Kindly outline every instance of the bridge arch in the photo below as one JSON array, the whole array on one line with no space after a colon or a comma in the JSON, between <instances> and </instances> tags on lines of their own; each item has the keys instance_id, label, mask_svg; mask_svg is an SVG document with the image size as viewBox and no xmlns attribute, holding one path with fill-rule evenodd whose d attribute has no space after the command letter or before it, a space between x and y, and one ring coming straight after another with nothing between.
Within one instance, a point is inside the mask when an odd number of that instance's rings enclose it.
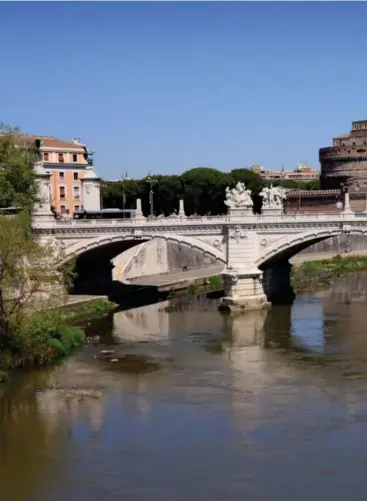
<instances>
[{"instance_id":1,"label":"bridge arch","mask_svg":"<svg viewBox=\"0 0 367 501\"><path fill-rule=\"evenodd\" d=\"M126 235L107 235L99 236L95 238L86 240L81 240L68 247L65 248L65 259L67 260L74 257L78 257L91 250L121 242L134 242L137 244L142 243L157 238L164 239L178 244L182 244L204 253L225 264L226 260L224 252L206 242L193 237L189 237L181 235L175 234L149 233L144 233L138 237L132 234Z\"/></svg>"},{"instance_id":2,"label":"bridge arch","mask_svg":"<svg viewBox=\"0 0 367 501\"><path fill-rule=\"evenodd\" d=\"M309 231L286 236L274 242L263 250L256 261L256 266L260 268L268 267L277 262L287 260L306 248L313 244L326 239L343 234L366 234L367 230L351 227L347 229L342 227L329 229L324 228L320 229L313 229Z\"/></svg>"}]
</instances>

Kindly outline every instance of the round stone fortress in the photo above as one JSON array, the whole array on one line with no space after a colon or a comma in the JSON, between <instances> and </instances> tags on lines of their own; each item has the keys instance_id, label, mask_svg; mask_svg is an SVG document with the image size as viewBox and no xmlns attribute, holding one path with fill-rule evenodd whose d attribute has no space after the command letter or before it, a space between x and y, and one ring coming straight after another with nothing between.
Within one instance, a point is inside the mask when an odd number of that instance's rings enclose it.
<instances>
[{"instance_id":1,"label":"round stone fortress","mask_svg":"<svg viewBox=\"0 0 367 501\"><path fill-rule=\"evenodd\" d=\"M320 179L321 185L321 189L339 189L342 182L349 186L350 191L367 191L367 120L352 122L352 129L350 133L340 136L333 137L333 146L319 149L319 157L321 168L321 174Z\"/></svg>"}]
</instances>

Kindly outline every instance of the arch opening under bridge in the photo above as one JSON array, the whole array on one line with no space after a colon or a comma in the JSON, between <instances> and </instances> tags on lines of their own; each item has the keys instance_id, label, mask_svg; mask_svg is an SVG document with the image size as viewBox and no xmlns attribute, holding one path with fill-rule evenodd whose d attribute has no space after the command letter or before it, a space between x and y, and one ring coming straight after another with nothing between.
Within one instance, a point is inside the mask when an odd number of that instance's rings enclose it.
<instances>
[{"instance_id":1,"label":"arch opening under bridge","mask_svg":"<svg viewBox=\"0 0 367 501\"><path fill-rule=\"evenodd\" d=\"M360 235L367 234L367 231L356 228L351 228L347 230L342 228L326 230L324 229L316 230L312 230L299 234L284 237L283 241L275 243L263 252L259 257L256 263L257 267L263 271L263 282L264 290L270 302L275 303L287 303L292 302L295 296L291 282L291 272L292 266L289 261L293 257L302 251L316 243L338 236L345 234L350 235Z\"/></svg>"},{"instance_id":2,"label":"arch opening under bridge","mask_svg":"<svg viewBox=\"0 0 367 501\"><path fill-rule=\"evenodd\" d=\"M151 249L145 252L140 244L146 244L159 239L171 244L176 244L177 248L176 256L184 255L189 251L198 254L203 261L206 257L210 263L222 263L224 269L225 258L224 253L209 244L198 239L177 235L145 234L140 239L122 235L97 237L86 242L82 241L66 249L66 258L76 258L76 277L73 289L73 293L86 294L107 294L127 288L126 282L123 278L123 271L129 267L137 259L138 253L150 253ZM154 274L153 268L149 272L149 265L147 274ZM165 253L162 259L168 259ZM183 270L181 265L177 270ZM155 257L150 255L150 260ZM138 249L135 253L133 248ZM181 263L185 264L184 258Z\"/></svg>"}]
</instances>

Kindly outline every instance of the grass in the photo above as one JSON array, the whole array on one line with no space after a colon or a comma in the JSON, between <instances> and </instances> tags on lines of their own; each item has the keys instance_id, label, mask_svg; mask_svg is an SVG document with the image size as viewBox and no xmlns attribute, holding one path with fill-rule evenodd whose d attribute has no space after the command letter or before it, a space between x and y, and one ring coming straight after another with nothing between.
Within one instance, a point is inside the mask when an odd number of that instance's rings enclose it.
<instances>
[{"instance_id":1,"label":"grass","mask_svg":"<svg viewBox=\"0 0 367 501\"><path fill-rule=\"evenodd\" d=\"M328 260L312 261L306 262L301 265L293 268L292 275L292 282L294 290L299 292L312 291L328 288L331 284L333 279L350 273L354 273L367 270L367 256L351 256L343 257L338 255L333 258Z\"/></svg>"},{"instance_id":2,"label":"grass","mask_svg":"<svg viewBox=\"0 0 367 501\"><path fill-rule=\"evenodd\" d=\"M62 308L60 310L62 318L67 319L70 324L74 325L81 322L88 321L96 319L101 318L109 314L117 308L117 304L107 300L103 299L97 299L83 303L78 303L65 306Z\"/></svg>"},{"instance_id":3,"label":"grass","mask_svg":"<svg viewBox=\"0 0 367 501\"><path fill-rule=\"evenodd\" d=\"M193 295L204 292L209 291L220 291L223 287L223 281L221 276L212 276L206 279L201 279L192 283L188 285L187 290L187 295Z\"/></svg>"}]
</instances>

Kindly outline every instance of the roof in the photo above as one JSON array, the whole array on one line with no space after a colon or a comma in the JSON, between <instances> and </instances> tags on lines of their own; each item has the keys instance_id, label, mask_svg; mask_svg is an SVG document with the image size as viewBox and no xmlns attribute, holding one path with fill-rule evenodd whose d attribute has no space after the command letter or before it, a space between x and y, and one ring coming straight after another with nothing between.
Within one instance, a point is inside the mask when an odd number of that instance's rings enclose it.
<instances>
[{"instance_id":1,"label":"roof","mask_svg":"<svg viewBox=\"0 0 367 501\"><path fill-rule=\"evenodd\" d=\"M341 134L343 135L334 136L334 139L341 139L350 137L350 134Z\"/></svg>"},{"instance_id":2,"label":"roof","mask_svg":"<svg viewBox=\"0 0 367 501\"><path fill-rule=\"evenodd\" d=\"M328 190L294 190L290 191L287 193L288 197L293 197L306 196L311 197L315 196L320 197L325 196L340 195L341 192L340 189L332 189Z\"/></svg>"},{"instance_id":3,"label":"roof","mask_svg":"<svg viewBox=\"0 0 367 501\"><path fill-rule=\"evenodd\" d=\"M54 148L75 149L84 149L83 144L77 144L72 141L68 141L56 138L52 136L44 136L28 134L22 134L18 136L21 142L27 143L33 142L37 139L39 139L43 142L42 147L49 148Z\"/></svg>"}]
</instances>

